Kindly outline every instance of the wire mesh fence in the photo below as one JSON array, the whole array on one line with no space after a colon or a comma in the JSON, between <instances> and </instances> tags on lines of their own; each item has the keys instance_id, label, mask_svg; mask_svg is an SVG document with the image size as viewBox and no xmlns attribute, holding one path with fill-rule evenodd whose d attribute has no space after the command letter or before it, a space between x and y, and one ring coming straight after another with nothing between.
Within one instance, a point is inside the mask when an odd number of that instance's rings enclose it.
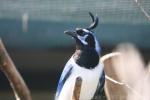
<instances>
[{"instance_id":1,"label":"wire mesh fence","mask_svg":"<svg viewBox=\"0 0 150 100\"><path fill-rule=\"evenodd\" d=\"M134 0L81 0L74 0L76 1L70 0L72 1L66 0L37 0L24 0L26 1L20 0L22 1L16 0L12 0L14 1L8 0L1 0L0 7L0 18L4 18L19 19L25 14L27 14L28 15L30 20L43 20L62 21L88 21L88 17L86 17L88 11L90 11L94 13L96 13L100 16L102 24L103 23L119 23L138 24L150 24L143 14L140 10L136 3L135 4ZM149 4L150 6L150 1L148 0L139 0L140 5L149 13L150 13L150 9Z\"/></svg>"},{"instance_id":2,"label":"wire mesh fence","mask_svg":"<svg viewBox=\"0 0 150 100\"><path fill-rule=\"evenodd\" d=\"M9 46L18 47L31 47L33 46L38 47L38 46L42 47L64 46L69 44L67 38L62 34L65 29L69 28L82 27L86 27L90 20L88 14L89 11L93 13L98 15L100 19L100 24L96 31L98 33L98 37L107 44L115 44L119 42L129 41L134 43L139 46L149 48L150 40L146 37L150 36L147 34L150 33L149 29L150 23L149 19L150 9L150 0L81 0L41 0L12 0L14 1L8 0L0 0L0 35L6 42ZM53 39L57 38L63 42L61 44ZM137 37L137 39L131 38L129 37ZM114 37L122 37L119 39ZM140 43L144 41L144 45ZM33 45L37 43L40 45ZM32 39L36 38L36 40Z\"/></svg>"}]
</instances>

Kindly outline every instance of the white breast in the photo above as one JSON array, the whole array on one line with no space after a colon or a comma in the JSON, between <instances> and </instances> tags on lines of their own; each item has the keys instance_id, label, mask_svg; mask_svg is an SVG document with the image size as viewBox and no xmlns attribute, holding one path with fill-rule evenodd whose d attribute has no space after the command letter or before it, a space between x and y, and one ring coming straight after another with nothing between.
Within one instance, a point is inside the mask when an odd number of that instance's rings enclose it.
<instances>
[{"instance_id":1,"label":"white breast","mask_svg":"<svg viewBox=\"0 0 150 100\"><path fill-rule=\"evenodd\" d=\"M103 64L101 64L97 65L94 69L86 69L83 67L79 67L74 61L72 57L69 62L73 65L71 66L74 66L71 74L69 78L65 83L62 90L58 100L72 100L72 96L75 83L76 78L79 76L82 78L82 85L80 95L80 100L89 100L93 98L91 97L93 97L97 87L99 80L100 75L102 74L103 68Z\"/></svg>"}]
</instances>

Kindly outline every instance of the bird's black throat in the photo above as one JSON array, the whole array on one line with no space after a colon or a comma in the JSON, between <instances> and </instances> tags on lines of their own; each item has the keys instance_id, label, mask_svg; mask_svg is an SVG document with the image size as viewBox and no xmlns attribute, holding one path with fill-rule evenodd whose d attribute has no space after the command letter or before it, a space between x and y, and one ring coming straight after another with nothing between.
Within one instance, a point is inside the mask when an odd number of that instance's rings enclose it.
<instances>
[{"instance_id":1,"label":"bird's black throat","mask_svg":"<svg viewBox=\"0 0 150 100\"><path fill-rule=\"evenodd\" d=\"M90 69L94 68L98 65L99 61L99 56L95 49L90 49L92 48L88 49L87 48L85 49L77 49L74 54L73 57L76 63L82 67L84 67L88 69Z\"/></svg>"}]
</instances>

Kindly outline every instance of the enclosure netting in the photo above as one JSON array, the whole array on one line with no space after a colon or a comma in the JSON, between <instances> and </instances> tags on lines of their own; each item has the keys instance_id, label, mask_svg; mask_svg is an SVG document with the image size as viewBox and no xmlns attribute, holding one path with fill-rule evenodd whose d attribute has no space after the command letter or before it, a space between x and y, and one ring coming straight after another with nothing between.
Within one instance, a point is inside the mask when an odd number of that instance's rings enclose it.
<instances>
[{"instance_id":1,"label":"enclosure netting","mask_svg":"<svg viewBox=\"0 0 150 100\"><path fill-rule=\"evenodd\" d=\"M120 23L139 24L149 24L149 22L140 9L134 0L0 0L0 18L15 18L13 19L21 18L23 14L28 14L29 18L35 20L54 20L59 21L63 20L80 21L86 21L88 20L86 16L87 16L87 12L90 11L94 13L97 13L102 23ZM138 0L138 1L143 8L144 8L146 12L150 14L150 0Z\"/></svg>"},{"instance_id":2,"label":"enclosure netting","mask_svg":"<svg viewBox=\"0 0 150 100\"><path fill-rule=\"evenodd\" d=\"M146 34L150 32L148 28L150 24L150 18L148 19L150 12L150 0L0 0L0 23L4 22L4 18L6 22L6 20L24 20L24 25L23 27L25 31L28 26L25 25L29 23L29 30L28 33L34 34L38 34L37 40L39 40L41 44L42 43L42 39L39 37L44 36L44 31L47 35L48 33L49 32L53 33L57 34L64 31L64 30L68 24L62 24L60 27L57 23L56 25L57 22L66 23L66 22L73 23L88 23L91 21L88 15L89 11L93 13L98 15L100 19L100 24L114 24L123 25L121 24L130 25L148 25L148 27L142 26L143 28L144 27L140 33L145 33L144 37L141 39L145 39L148 35ZM31 39L32 37L33 36L21 35L19 34L23 31L18 31L20 27L18 25L18 30L16 29L17 30L12 29L11 32L10 32L5 28L8 26L5 24L1 24L1 30L0 34L7 33L9 33L6 39L6 36L2 35L4 37L8 44L16 45L20 43L25 43L20 45L29 45L30 43L31 42L22 42L26 40L27 39L23 39L27 37L28 41L32 41L31 43L38 43ZM54 22L55 24L48 25L47 29L43 28L42 30L42 25L44 25L45 24L40 24L41 26L37 27L37 28L31 26L32 22L28 23L26 22L27 20L32 21L39 21L50 22L48 23ZM44 44L45 43L57 43L56 41L51 38L51 40L46 40L47 36L46 34L44 39L43 37ZM15 37L10 34L10 33L18 34L16 36L16 37L20 35L21 38L20 41L23 41L18 43L18 40L15 44ZM108 35L106 36L101 35L102 40L106 41L110 40L110 42L112 42L111 38ZM147 45L150 43L149 39L143 44ZM130 29L125 33L131 33L133 32L127 32L131 30ZM68 41L64 40L64 43L68 43ZM50 34L55 37L57 37L53 34ZM133 42L138 43L136 39L135 41ZM36 30L40 29L39 31L35 31L35 28ZM50 29L52 25L52 30L50 30ZM113 33L113 30L110 31ZM133 33L136 33L135 30ZM120 33L122 32L120 29ZM139 40L142 38L138 38ZM115 30L114 33L116 33ZM14 25L10 26L11 27ZM39 34L37 33L40 32ZM48 29L49 26L49 30Z\"/></svg>"}]
</instances>

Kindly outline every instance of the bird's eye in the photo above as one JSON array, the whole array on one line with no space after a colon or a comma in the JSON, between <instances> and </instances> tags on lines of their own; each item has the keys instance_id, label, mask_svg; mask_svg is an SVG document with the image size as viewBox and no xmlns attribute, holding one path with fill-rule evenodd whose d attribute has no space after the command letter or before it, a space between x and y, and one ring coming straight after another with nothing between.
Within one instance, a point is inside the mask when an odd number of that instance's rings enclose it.
<instances>
[{"instance_id":1,"label":"bird's eye","mask_svg":"<svg viewBox=\"0 0 150 100\"><path fill-rule=\"evenodd\" d=\"M85 35L82 33L84 33L82 29L81 28L77 28L76 31L78 35L83 36Z\"/></svg>"},{"instance_id":2,"label":"bird's eye","mask_svg":"<svg viewBox=\"0 0 150 100\"><path fill-rule=\"evenodd\" d=\"M76 30L77 34L81 36L83 35L83 31L81 30Z\"/></svg>"}]
</instances>

